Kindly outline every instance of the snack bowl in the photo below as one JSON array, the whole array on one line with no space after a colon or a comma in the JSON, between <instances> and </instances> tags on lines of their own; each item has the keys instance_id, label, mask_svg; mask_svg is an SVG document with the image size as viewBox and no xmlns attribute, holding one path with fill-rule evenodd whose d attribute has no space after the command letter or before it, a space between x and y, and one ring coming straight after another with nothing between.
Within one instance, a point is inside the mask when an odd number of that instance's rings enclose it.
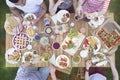
<instances>
[{"instance_id":1,"label":"snack bowl","mask_svg":"<svg viewBox=\"0 0 120 80\"><path fill-rule=\"evenodd\" d=\"M21 53L14 48L11 48L7 50L5 54L5 58L7 62L11 64L15 64L19 63L19 62L21 58Z\"/></svg>"},{"instance_id":2,"label":"snack bowl","mask_svg":"<svg viewBox=\"0 0 120 80\"><path fill-rule=\"evenodd\" d=\"M72 59L73 63L75 64L79 64L81 61L81 59L79 55L74 55Z\"/></svg>"},{"instance_id":3,"label":"snack bowl","mask_svg":"<svg viewBox=\"0 0 120 80\"><path fill-rule=\"evenodd\" d=\"M70 19L70 13L66 10L60 10L57 14L57 20L61 23L67 23Z\"/></svg>"},{"instance_id":4,"label":"snack bowl","mask_svg":"<svg viewBox=\"0 0 120 80\"><path fill-rule=\"evenodd\" d=\"M69 68L70 62L69 58L65 55L59 55L56 59L56 66L62 69L66 69L68 66Z\"/></svg>"},{"instance_id":5,"label":"snack bowl","mask_svg":"<svg viewBox=\"0 0 120 80\"><path fill-rule=\"evenodd\" d=\"M50 53L43 53L42 57L42 61L46 62L49 61L50 57L51 57Z\"/></svg>"}]
</instances>

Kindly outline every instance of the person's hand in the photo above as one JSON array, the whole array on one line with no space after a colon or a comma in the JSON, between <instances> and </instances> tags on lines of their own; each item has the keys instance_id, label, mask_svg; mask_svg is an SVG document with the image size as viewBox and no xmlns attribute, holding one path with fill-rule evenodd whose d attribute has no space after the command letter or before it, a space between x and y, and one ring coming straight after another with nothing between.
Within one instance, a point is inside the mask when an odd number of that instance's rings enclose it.
<instances>
[{"instance_id":1,"label":"person's hand","mask_svg":"<svg viewBox=\"0 0 120 80\"><path fill-rule=\"evenodd\" d=\"M108 55L110 56L107 56L108 62L110 63L114 62L113 61L112 55Z\"/></svg>"},{"instance_id":2,"label":"person's hand","mask_svg":"<svg viewBox=\"0 0 120 80\"><path fill-rule=\"evenodd\" d=\"M65 1L63 0L58 0L56 4L59 5Z\"/></svg>"},{"instance_id":3,"label":"person's hand","mask_svg":"<svg viewBox=\"0 0 120 80\"><path fill-rule=\"evenodd\" d=\"M37 57L33 59L32 64L38 64L40 62L41 58L42 57L38 56Z\"/></svg>"},{"instance_id":4,"label":"person's hand","mask_svg":"<svg viewBox=\"0 0 120 80\"><path fill-rule=\"evenodd\" d=\"M89 69L92 65L91 59L90 61L89 59L86 63L86 68Z\"/></svg>"}]
</instances>

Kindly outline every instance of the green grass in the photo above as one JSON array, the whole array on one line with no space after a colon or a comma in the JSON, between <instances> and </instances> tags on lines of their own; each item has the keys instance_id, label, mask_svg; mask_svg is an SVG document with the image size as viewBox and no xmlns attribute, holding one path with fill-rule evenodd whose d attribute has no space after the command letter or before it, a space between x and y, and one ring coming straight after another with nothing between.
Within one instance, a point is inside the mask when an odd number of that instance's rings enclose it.
<instances>
[{"instance_id":1,"label":"green grass","mask_svg":"<svg viewBox=\"0 0 120 80\"><path fill-rule=\"evenodd\" d=\"M5 51L5 32L4 28L5 14L10 12L8 7L6 5L5 0L0 0L0 80L14 80L15 75L17 71L17 68L9 68L5 67L5 61L4 57ZM110 6L109 9L110 12L114 12L115 18L115 22L116 20L119 25L120 25L120 17L119 19L120 15L120 7L119 3L120 5L120 0L111 0ZM57 76L60 78L62 79L60 80L74 80L74 75L76 75L77 69L78 68L75 68L71 71L73 72L69 75L62 73L60 73L62 74ZM119 64L120 58L120 45L119 47L115 54L116 54L116 66L119 73L120 76L120 62ZM111 71L110 68L105 68L105 70L107 74L108 80L113 80L111 75ZM49 0L45 0L46 2ZM48 6L48 3L47 4Z\"/></svg>"}]
</instances>

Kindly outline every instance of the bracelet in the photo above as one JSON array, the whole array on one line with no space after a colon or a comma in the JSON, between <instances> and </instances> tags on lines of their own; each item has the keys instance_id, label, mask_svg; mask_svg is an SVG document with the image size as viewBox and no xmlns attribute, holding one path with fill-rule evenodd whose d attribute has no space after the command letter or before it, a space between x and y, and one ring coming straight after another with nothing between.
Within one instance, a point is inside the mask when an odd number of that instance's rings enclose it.
<instances>
[{"instance_id":1,"label":"bracelet","mask_svg":"<svg viewBox=\"0 0 120 80\"><path fill-rule=\"evenodd\" d=\"M89 69L84 70L87 72L89 72Z\"/></svg>"}]
</instances>

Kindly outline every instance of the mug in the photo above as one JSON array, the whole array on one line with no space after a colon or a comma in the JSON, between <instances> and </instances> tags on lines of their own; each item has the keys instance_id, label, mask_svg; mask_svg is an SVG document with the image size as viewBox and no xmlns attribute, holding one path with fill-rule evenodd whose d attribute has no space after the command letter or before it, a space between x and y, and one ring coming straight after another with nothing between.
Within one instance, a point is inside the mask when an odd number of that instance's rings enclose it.
<instances>
[{"instance_id":1,"label":"mug","mask_svg":"<svg viewBox=\"0 0 120 80\"><path fill-rule=\"evenodd\" d=\"M59 42L54 42L52 45L53 49L55 49L56 50L60 48L60 46Z\"/></svg>"},{"instance_id":2,"label":"mug","mask_svg":"<svg viewBox=\"0 0 120 80\"><path fill-rule=\"evenodd\" d=\"M50 24L50 19L48 18L44 18L44 22L45 26L49 26Z\"/></svg>"}]
</instances>

